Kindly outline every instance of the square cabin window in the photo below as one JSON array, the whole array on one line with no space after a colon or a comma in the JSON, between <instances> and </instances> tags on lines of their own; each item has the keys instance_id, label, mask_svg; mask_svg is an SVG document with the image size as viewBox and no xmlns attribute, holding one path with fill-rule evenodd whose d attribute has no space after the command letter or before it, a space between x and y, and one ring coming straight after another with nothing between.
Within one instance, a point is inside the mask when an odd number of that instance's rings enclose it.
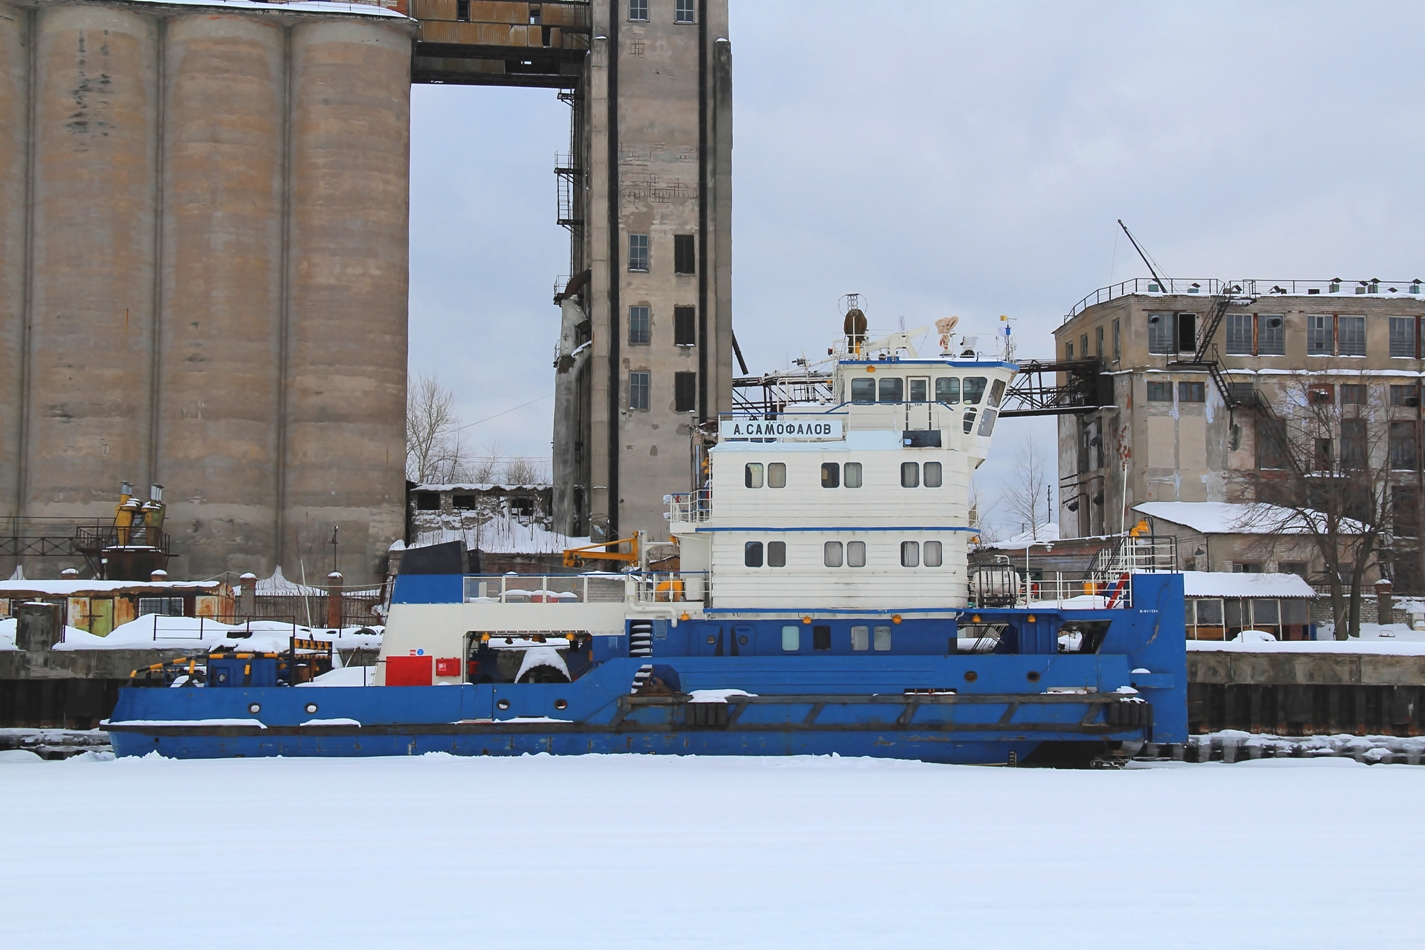
<instances>
[{"instance_id":1,"label":"square cabin window","mask_svg":"<svg viewBox=\"0 0 1425 950\"><path fill-rule=\"evenodd\" d=\"M856 404L874 404L876 400L876 380L872 378L856 378L851 381L851 403Z\"/></svg>"},{"instance_id":2,"label":"square cabin window","mask_svg":"<svg viewBox=\"0 0 1425 950\"><path fill-rule=\"evenodd\" d=\"M639 305L629 307L628 341L630 345L649 345L651 337L651 324L650 307Z\"/></svg>"},{"instance_id":3,"label":"square cabin window","mask_svg":"<svg viewBox=\"0 0 1425 950\"><path fill-rule=\"evenodd\" d=\"M904 488L914 488L919 487L919 464L915 462L904 462L901 466L901 486Z\"/></svg>"},{"instance_id":4,"label":"square cabin window","mask_svg":"<svg viewBox=\"0 0 1425 950\"><path fill-rule=\"evenodd\" d=\"M942 463L933 461L924 463L923 468L923 483L926 488L939 488L942 484Z\"/></svg>"},{"instance_id":5,"label":"square cabin window","mask_svg":"<svg viewBox=\"0 0 1425 950\"><path fill-rule=\"evenodd\" d=\"M846 563L849 568L862 568L866 566L866 547L865 542L859 541L851 541L846 543Z\"/></svg>"},{"instance_id":6,"label":"square cabin window","mask_svg":"<svg viewBox=\"0 0 1425 950\"><path fill-rule=\"evenodd\" d=\"M869 626L863 625L853 625L850 630L851 634L851 647L853 651L865 651L869 650L870 644L870 630Z\"/></svg>"},{"instance_id":7,"label":"square cabin window","mask_svg":"<svg viewBox=\"0 0 1425 950\"><path fill-rule=\"evenodd\" d=\"M831 627L828 625L815 625L813 628L813 649L816 651L829 651L831 648Z\"/></svg>"},{"instance_id":8,"label":"square cabin window","mask_svg":"<svg viewBox=\"0 0 1425 950\"><path fill-rule=\"evenodd\" d=\"M764 468L762 463L746 463L744 471L744 477L745 487L751 489L757 489L763 487L764 481Z\"/></svg>"},{"instance_id":9,"label":"square cabin window","mask_svg":"<svg viewBox=\"0 0 1425 950\"><path fill-rule=\"evenodd\" d=\"M645 371L638 371L629 373L629 410L648 410L650 401L650 373Z\"/></svg>"},{"instance_id":10,"label":"square cabin window","mask_svg":"<svg viewBox=\"0 0 1425 950\"><path fill-rule=\"evenodd\" d=\"M786 468L785 463L778 462L768 463L767 472L767 483L769 488L776 489L780 489L785 488L787 483Z\"/></svg>"},{"instance_id":11,"label":"square cabin window","mask_svg":"<svg viewBox=\"0 0 1425 950\"><path fill-rule=\"evenodd\" d=\"M676 346L696 346L695 308L691 306L675 306L674 311L674 342Z\"/></svg>"},{"instance_id":12,"label":"square cabin window","mask_svg":"<svg viewBox=\"0 0 1425 950\"><path fill-rule=\"evenodd\" d=\"M649 236L645 234L629 234L628 271L633 272L648 272L650 267Z\"/></svg>"},{"instance_id":13,"label":"square cabin window","mask_svg":"<svg viewBox=\"0 0 1425 950\"><path fill-rule=\"evenodd\" d=\"M915 541L904 541L901 545L901 566L911 568L918 567L920 563L920 558L919 543Z\"/></svg>"},{"instance_id":14,"label":"square cabin window","mask_svg":"<svg viewBox=\"0 0 1425 950\"><path fill-rule=\"evenodd\" d=\"M824 543L824 566L834 568L843 566L843 547L841 542L835 541L828 541Z\"/></svg>"},{"instance_id":15,"label":"square cabin window","mask_svg":"<svg viewBox=\"0 0 1425 950\"><path fill-rule=\"evenodd\" d=\"M800 644L800 627L796 625L784 625L782 628L782 649L786 652L795 652L799 650Z\"/></svg>"},{"instance_id":16,"label":"square cabin window","mask_svg":"<svg viewBox=\"0 0 1425 950\"><path fill-rule=\"evenodd\" d=\"M1173 402L1172 386L1171 382L1147 382L1147 400L1150 402Z\"/></svg>"},{"instance_id":17,"label":"square cabin window","mask_svg":"<svg viewBox=\"0 0 1425 950\"><path fill-rule=\"evenodd\" d=\"M909 387L909 401L915 403L921 403L929 401L929 379L926 377L913 377L908 380Z\"/></svg>"},{"instance_id":18,"label":"square cabin window","mask_svg":"<svg viewBox=\"0 0 1425 950\"><path fill-rule=\"evenodd\" d=\"M1180 402L1205 403L1205 384L1201 382L1178 382L1178 397Z\"/></svg>"},{"instance_id":19,"label":"square cabin window","mask_svg":"<svg viewBox=\"0 0 1425 950\"><path fill-rule=\"evenodd\" d=\"M862 463L856 462L846 462L843 467L843 484L848 488L861 488L863 484L863 478Z\"/></svg>"},{"instance_id":20,"label":"square cabin window","mask_svg":"<svg viewBox=\"0 0 1425 950\"><path fill-rule=\"evenodd\" d=\"M923 563L925 567L936 568L942 566L942 543L939 541L927 541L922 545Z\"/></svg>"},{"instance_id":21,"label":"square cabin window","mask_svg":"<svg viewBox=\"0 0 1425 950\"><path fill-rule=\"evenodd\" d=\"M746 567L757 568L762 567L764 562L764 548L762 542L756 541L750 541L745 543L744 548L744 563Z\"/></svg>"},{"instance_id":22,"label":"square cabin window","mask_svg":"<svg viewBox=\"0 0 1425 950\"><path fill-rule=\"evenodd\" d=\"M887 652L891 650L891 627L888 625L876 625L873 631L873 647L874 651Z\"/></svg>"},{"instance_id":23,"label":"square cabin window","mask_svg":"<svg viewBox=\"0 0 1425 950\"><path fill-rule=\"evenodd\" d=\"M840 485L840 464L832 462L826 462L821 464L821 486L824 488L838 488Z\"/></svg>"},{"instance_id":24,"label":"square cabin window","mask_svg":"<svg viewBox=\"0 0 1425 950\"><path fill-rule=\"evenodd\" d=\"M904 379L900 377L880 377L879 382L879 403L899 403L904 401Z\"/></svg>"},{"instance_id":25,"label":"square cabin window","mask_svg":"<svg viewBox=\"0 0 1425 950\"><path fill-rule=\"evenodd\" d=\"M781 568L786 566L786 543L781 541L772 541L767 543L766 549L767 561L768 566L774 568Z\"/></svg>"},{"instance_id":26,"label":"square cabin window","mask_svg":"<svg viewBox=\"0 0 1425 950\"><path fill-rule=\"evenodd\" d=\"M681 274L690 275L696 273L695 243L694 235L688 234L674 235L674 246L675 274Z\"/></svg>"},{"instance_id":27,"label":"square cabin window","mask_svg":"<svg viewBox=\"0 0 1425 950\"><path fill-rule=\"evenodd\" d=\"M949 404L957 404L960 400L960 379L956 377L938 377L935 381L935 398L937 402Z\"/></svg>"}]
</instances>

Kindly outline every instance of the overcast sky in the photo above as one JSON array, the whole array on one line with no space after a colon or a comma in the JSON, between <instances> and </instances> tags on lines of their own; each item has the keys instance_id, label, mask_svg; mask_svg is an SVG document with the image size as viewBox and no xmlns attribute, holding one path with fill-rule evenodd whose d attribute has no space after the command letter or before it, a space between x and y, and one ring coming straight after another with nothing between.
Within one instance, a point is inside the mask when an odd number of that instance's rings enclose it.
<instances>
[{"instance_id":1,"label":"overcast sky","mask_svg":"<svg viewBox=\"0 0 1425 950\"><path fill-rule=\"evenodd\" d=\"M734 328L752 371L777 369L802 352L820 352L840 332L839 295L862 292L873 328L920 327L954 313L969 330L1012 316L1021 357L1052 353L1051 331L1074 302L1100 286L1147 273L1114 222L1122 217L1169 276L1200 278L1425 278L1420 43L1425 11L1420 3L994 3L731 0L734 77ZM569 113L551 91L418 86L413 89L410 369L433 374L457 391L465 422L467 445L499 445L506 454L549 457L553 358L558 312L551 302L555 277L568 271L568 236L555 222L554 154L567 150ZM1022 439L1053 441L1051 422L1006 419L985 469L991 483L1008 472Z\"/></svg>"}]
</instances>

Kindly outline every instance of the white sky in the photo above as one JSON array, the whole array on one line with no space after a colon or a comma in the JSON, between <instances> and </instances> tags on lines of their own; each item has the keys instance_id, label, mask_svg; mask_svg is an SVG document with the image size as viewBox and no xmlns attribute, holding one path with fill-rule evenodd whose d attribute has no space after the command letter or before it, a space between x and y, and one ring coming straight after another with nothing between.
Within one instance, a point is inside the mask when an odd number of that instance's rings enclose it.
<instances>
[{"instance_id":1,"label":"white sky","mask_svg":"<svg viewBox=\"0 0 1425 950\"><path fill-rule=\"evenodd\" d=\"M840 330L839 295L863 292L873 327L926 326L955 313L965 329L990 328L1002 312L1014 318L1021 356L1049 355L1052 329L1075 301L1100 286L1146 273L1114 222L1121 216L1171 277L1405 279L1425 275L1419 171L1425 134L1418 46L1425 29L1425 6L1408 3L959 3L937 2L864 3L731 0L734 77L734 328L753 372L780 368L795 355L820 352ZM567 272L567 233L555 224L554 155L567 149L568 112L551 91L418 86L413 89L411 291L411 369L436 375L457 391L467 423L546 397L466 430L467 444L500 445L506 454L548 457L552 413L552 358L559 314L551 302L554 278ZM1024 435L1051 443L1052 422L1006 419L984 474L1002 480Z\"/></svg>"}]
</instances>

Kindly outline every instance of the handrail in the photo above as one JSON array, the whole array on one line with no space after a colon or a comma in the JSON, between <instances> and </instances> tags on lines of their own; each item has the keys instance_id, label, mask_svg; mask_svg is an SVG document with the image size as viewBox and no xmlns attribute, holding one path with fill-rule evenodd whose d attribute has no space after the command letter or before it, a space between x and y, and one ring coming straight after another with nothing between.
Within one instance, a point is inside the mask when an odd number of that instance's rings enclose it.
<instances>
[{"instance_id":1,"label":"handrail","mask_svg":"<svg viewBox=\"0 0 1425 950\"><path fill-rule=\"evenodd\" d=\"M1211 296L1227 293L1259 296L1316 294L1346 296L1401 293L1418 296L1425 292L1420 281L1412 279L1388 281L1374 278L1356 281L1333 279L1286 279L1282 280L1250 279L1227 281L1212 278L1198 279L1171 279L1135 278L1100 288L1087 295L1071 307L1060 323L1066 323L1089 306L1134 294L1187 294Z\"/></svg>"}]
</instances>

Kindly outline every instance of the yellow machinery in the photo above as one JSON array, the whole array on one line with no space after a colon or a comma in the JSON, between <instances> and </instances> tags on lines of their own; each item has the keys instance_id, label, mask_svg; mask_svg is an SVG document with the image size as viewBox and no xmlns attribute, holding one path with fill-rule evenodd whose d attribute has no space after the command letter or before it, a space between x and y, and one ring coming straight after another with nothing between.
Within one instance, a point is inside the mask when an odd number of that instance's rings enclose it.
<instances>
[{"instance_id":1,"label":"yellow machinery","mask_svg":"<svg viewBox=\"0 0 1425 950\"><path fill-rule=\"evenodd\" d=\"M567 549L563 551L563 566L570 568L579 568L594 565L606 564L621 565L642 565L641 556L644 549L643 532L633 536L602 544L597 544ZM608 551L607 547L616 547L628 544L628 551Z\"/></svg>"}]
</instances>

